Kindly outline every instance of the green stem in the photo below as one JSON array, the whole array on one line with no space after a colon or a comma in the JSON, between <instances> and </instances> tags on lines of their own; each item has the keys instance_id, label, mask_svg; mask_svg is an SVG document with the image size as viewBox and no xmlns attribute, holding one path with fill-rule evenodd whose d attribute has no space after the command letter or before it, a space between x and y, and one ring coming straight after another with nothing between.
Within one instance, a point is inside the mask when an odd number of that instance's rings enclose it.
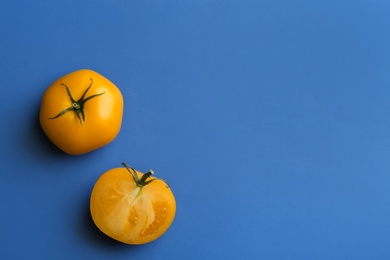
<instances>
[{"instance_id":1,"label":"green stem","mask_svg":"<svg viewBox=\"0 0 390 260\"><path fill-rule=\"evenodd\" d=\"M83 93L82 97L78 100L77 101L73 98L71 93L67 85L61 83L61 85L65 86L69 98L72 104L73 105L67 108L66 108L60 112L54 117L50 117L49 119L55 119L61 116L69 111L74 111L79 120L81 125L85 121L84 106L87 101L93 98L101 95L105 93L105 92L100 93L93 95L90 96L86 98L85 97L87 93L91 87L93 83L93 79L91 77L91 83Z\"/></svg>"},{"instance_id":2,"label":"green stem","mask_svg":"<svg viewBox=\"0 0 390 260\"><path fill-rule=\"evenodd\" d=\"M151 182L155 180L160 180L162 181L169 187L167 183L163 180L159 178L153 177L152 179L151 175L155 174L153 170L148 171L148 172L143 174L141 178L139 178L137 173L134 168L130 167L130 166L123 162L122 164L132 176L137 186L141 188L145 186Z\"/></svg>"}]
</instances>

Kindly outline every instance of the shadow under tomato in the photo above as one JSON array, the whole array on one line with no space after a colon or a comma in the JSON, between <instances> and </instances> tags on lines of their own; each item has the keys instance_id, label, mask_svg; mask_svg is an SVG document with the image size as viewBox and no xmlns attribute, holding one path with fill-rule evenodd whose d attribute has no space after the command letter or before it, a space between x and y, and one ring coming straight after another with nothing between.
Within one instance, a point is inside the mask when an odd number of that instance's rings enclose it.
<instances>
[{"instance_id":1,"label":"shadow under tomato","mask_svg":"<svg viewBox=\"0 0 390 260\"><path fill-rule=\"evenodd\" d=\"M40 125L39 118L39 111L30 117L30 121L25 123L29 124L25 126L25 133L23 136L23 146L33 155L41 159L42 157L53 156L70 157L54 145L47 137L43 131Z\"/></svg>"}]
</instances>

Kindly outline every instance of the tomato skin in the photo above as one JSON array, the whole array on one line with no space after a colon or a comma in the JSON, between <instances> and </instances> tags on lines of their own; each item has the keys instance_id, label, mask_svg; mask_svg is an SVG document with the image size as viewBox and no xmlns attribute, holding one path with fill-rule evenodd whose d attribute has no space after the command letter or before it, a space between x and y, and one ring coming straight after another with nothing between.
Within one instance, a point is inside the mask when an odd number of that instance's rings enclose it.
<instances>
[{"instance_id":1,"label":"tomato skin","mask_svg":"<svg viewBox=\"0 0 390 260\"><path fill-rule=\"evenodd\" d=\"M164 181L157 179L142 187L138 186L132 176L126 168L114 168L102 174L96 182L92 191L90 201L90 210L92 218L96 226L104 233L114 239L123 243L136 245L148 243L155 240L164 234L172 224L176 211L176 202L172 191ZM143 174L135 170L138 177L142 178Z\"/></svg>"},{"instance_id":2,"label":"tomato skin","mask_svg":"<svg viewBox=\"0 0 390 260\"><path fill-rule=\"evenodd\" d=\"M47 136L55 145L66 153L74 155L80 155L94 150L106 145L114 140L121 128L123 111L123 98L119 89L109 80L95 71L83 69L68 74L58 79L49 86L43 94L40 111L40 123L43 130ZM83 110L85 117L85 121L82 120L82 116L78 117L74 111L68 111L54 119L61 111L72 106L71 100L67 92L66 85L75 101L79 100L88 87L91 86L86 94L85 98L95 95L99 95L90 99L84 103Z\"/></svg>"}]
</instances>

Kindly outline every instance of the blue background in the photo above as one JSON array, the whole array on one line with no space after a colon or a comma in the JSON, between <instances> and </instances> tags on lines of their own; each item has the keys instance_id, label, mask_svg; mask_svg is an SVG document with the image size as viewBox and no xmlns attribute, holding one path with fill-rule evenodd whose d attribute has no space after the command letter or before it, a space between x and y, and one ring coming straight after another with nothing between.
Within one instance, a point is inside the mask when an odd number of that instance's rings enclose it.
<instances>
[{"instance_id":1,"label":"blue background","mask_svg":"<svg viewBox=\"0 0 390 260\"><path fill-rule=\"evenodd\" d=\"M0 54L1 118L0 259L317 259L389 259L390 248L390 1L380 0L333 1L241 0L207 0L185 1L151 0L85 0L53 1L1 0L0 5ZM122 91L125 101L124 117L121 132L114 142L99 150L82 156L70 156L63 153L48 141L37 122L42 93L53 81L65 74L83 68L93 69L113 81ZM177 199L177 215L169 231L155 242L141 246L129 246L110 239L95 228L89 214L89 196L95 181L106 170L120 166L123 161L142 171L154 169L156 175L168 181Z\"/></svg>"}]
</instances>

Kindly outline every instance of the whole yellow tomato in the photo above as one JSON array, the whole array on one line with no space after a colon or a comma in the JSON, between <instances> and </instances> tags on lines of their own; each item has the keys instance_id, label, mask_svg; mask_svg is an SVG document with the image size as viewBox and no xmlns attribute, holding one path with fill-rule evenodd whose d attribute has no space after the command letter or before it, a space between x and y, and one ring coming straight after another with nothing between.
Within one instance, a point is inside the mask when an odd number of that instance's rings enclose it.
<instances>
[{"instance_id":1,"label":"whole yellow tomato","mask_svg":"<svg viewBox=\"0 0 390 260\"><path fill-rule=\"evenodd\" d=\"M123 110L123 98L121 92L113 83L103 76L92 70L84 69L75 71L60 78L50 85L45 92L42 98L40 113L40 123L43 130L48 137L55 145L68 154L77 155L86 153L99 148L113 141L121 129Z\"/></svg>"},{"instance_id":2,"label":"whole yellow tomato","mask_svg":"<svg viewBox=\"0 0 390 260\"><path fill-rule=\"evenodd\" d=\"M128 244L144 244L152 241L158 238L166 232L170 226L174 218L176 211L176 204L174 196L168 185L160 179L152 177L153 171L143 174L123 163L124 167L112 169L106 172L97 180L92 191L90 201L90 210L92 218L96 226L105 234L121 242Z\"/></svg>"}]
</instances>

